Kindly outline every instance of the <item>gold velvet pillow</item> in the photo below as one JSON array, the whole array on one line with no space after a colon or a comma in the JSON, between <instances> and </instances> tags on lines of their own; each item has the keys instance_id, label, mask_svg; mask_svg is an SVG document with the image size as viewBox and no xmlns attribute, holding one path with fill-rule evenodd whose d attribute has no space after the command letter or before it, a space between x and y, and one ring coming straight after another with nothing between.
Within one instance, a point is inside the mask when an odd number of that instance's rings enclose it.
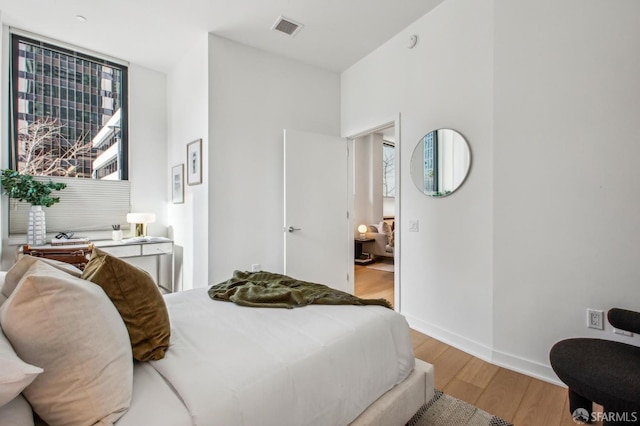
<instances>
[{"instance_id":1,"label":"gold velvet pillow","mask_svg":"<svg viewBox=\"0 0 640 426\"><path fill-rule=\"evenodd\" d=\"M101 286L119 312L127 328L133 351L133 358L140 361L157 360L163 358L170 341L170 321L164 300L158 288L151 277L147 272L96 248L84 270L82 278Z\"/></svg>"}]
</instances>

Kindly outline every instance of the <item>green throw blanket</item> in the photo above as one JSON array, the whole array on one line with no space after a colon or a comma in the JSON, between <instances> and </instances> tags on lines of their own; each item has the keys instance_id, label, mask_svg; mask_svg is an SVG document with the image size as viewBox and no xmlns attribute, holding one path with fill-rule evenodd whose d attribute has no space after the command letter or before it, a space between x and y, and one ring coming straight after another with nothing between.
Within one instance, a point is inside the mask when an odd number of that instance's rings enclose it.
<instances>
[{"instance_id":1,"label":"green throw blanket","mask_svg":"<svg viewBox=\"0 0 640 426\"><path fill-rule=\"evenodd\" d=\"M291 308L304 306L312 304L337 305L380 305L391 309L390 303L384 299L363 299L329 287L325 285L302 281L280 274L265 272L251 272L235 271L232 278L222 283L212 286L208 291L209 296L215 300L230 301L242 306L257 307Z\"/></svg>"}]
</instances>

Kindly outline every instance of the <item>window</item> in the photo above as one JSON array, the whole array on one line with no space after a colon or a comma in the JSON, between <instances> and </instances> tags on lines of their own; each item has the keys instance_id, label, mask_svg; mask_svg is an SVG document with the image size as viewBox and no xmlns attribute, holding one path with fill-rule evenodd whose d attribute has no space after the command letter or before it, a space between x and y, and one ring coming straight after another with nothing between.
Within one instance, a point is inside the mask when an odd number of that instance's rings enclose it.
<instances>
[{"instance_id":1,"label":"window","mask_svg":"<svg viewBox=\"0 0 640 426\"><path fill-rule=\"evenodd\" d=\"M88 237L111 234L111 225L127 225L125 219L130 207L130 184L128 180L127 131L127 67L112 60L106 60L68 46L56 46L36 36L12 29L11 41L10 94L10 168L32 175L41 180L67 183L67 188L55 194L62 201L47 209L47 230L49 234L70 230ZM9 244L23 244L26 232L29 204L12 200L9 215Z\"/></svg>"},{"instance_id":2,"label":"window","mask_svg":"<svg viewBox=\"0 0 640 426\"><path fill-rule=\"evenodd\" d=\"M438 139L437 132L429 132L424 138L424 149L423 153L424 171L424 186L423 186L425 193L433 193L438 192L439 185L438 184L438 171L437 173L438 163L436 160L438 157Z\"/></svg>"},{"instance_id":3,"label":"window","mask_svg":"<svg viewBox=\"0 0 640 426\"><path fill-rule=\"evenodd\" d=\"M36 176L59 176L79 178L117 180L128 180L127 144L127 67L77 51L30 38L14 33L12 37L11 120L11 145L10 168Z\"/></svg>"},{"instance_id":4,"label":"window","mask_svg":"<svg viewBox=\"0 0 640 426\"><path fill-rule=\"evenodd\" d=\"M393 144L385 141L383 145L382 165L383 169L383 197L395 197L395 148Z\"/></svg>"}]
</instances>

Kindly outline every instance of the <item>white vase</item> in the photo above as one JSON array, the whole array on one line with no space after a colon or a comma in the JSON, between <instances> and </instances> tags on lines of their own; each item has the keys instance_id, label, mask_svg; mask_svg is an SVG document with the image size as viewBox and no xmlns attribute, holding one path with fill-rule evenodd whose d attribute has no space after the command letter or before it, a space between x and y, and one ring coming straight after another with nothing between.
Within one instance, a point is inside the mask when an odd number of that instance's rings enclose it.
<instances>
[{"instance_id":1,"label":"white vase","mask_svg":"<svg viewBox=\"0 0 640 426\"><path fill-rule=\"evenodd\" d=\"M46 229L45 212L42 208L42 206L31 206L29 213L29 217L27 229L27 244L37 246L46 244Z\"/></svg>"}]
</instances>

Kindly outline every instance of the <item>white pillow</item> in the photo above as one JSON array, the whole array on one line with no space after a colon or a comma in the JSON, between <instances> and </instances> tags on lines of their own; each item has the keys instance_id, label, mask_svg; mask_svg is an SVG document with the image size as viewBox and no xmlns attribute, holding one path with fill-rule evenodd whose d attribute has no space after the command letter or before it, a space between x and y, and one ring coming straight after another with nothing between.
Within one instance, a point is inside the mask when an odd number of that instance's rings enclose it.
<instances>
[{"instance_id":1,"label":"white pillow","mask_svg":"<svg viewBox=\"0 0 640 426\"><path fill-rule=\"evenodd\" d=\"M50 265L71 275L79 278L82 274L81 270L70 264L56 260L26 255L22 255L18 260L6 273L2 287L1 292L7 299L9 297L27 271L36 261L40 261Z\"/></svg>"},{"instance_id":2,"label":"white pillow","mask_svg":"<svg viewBox=\"0 0 640 426\"><path fill-rule=\"evenodd\" d=\"M23 426L34 426L33 412L29 404L22 395L18 395L18 396L5 405L0 408L0 425Z\"/></svg>"},{"instance_id":3,"label":"white pillow","mask_svg":"<svg viewBox=\"0 0 640 426\"><path fill-rule=\"evenodd\" d=\"M35 411L50 426L77 424L113 423L128 409L131 399L133 370L132 353L127 330L118 312L101 287L70 275L38 260L30 267L9 298L0 308L0 324L19 357L25 361L42 367L44 371L22 392Z\"/></svg>"},{"instance_id":4,"label":"white pillow","mask_svg":"<svg viewBox=\"0 0 640 426\"><path fill-rule=\"evenodd\" d=\"M18 395L43 371L41 368L28 364L21 360L15 352L9 341L0 329L0 408L8 403ZM0 420L0 424L8 424L1 422Z\"/></svg>"}]
</instances>

